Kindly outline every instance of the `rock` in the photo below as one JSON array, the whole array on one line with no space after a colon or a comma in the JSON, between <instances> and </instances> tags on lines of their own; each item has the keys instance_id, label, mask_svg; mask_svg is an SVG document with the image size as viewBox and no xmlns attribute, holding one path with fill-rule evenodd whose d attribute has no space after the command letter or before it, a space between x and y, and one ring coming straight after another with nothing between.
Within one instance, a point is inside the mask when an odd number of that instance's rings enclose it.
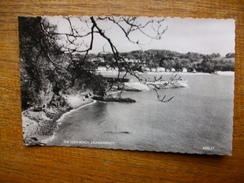
<instances>
[{"instance_id":1,"label":"rock","mask_svg":"<svg viewBox=\"0 0 244 183\"><path fill-rule=\"evenodd\" d=\"M134 103L137 102L133 99L129 98L122 98L108 97L96 96L91 97L95 100L107 102L114 102L129 103Z\"/></svg>"},{"instance_id":2,"label":"rock","mask_svg":"<svg viewBox=\"0 0 244 183\"><path fill-rule=\"evenodd\" d=\"M148 86L139 82L125 82L124 85L124 90L129 91L149 91L150 89Z\"/></svg>"}]
</instances>

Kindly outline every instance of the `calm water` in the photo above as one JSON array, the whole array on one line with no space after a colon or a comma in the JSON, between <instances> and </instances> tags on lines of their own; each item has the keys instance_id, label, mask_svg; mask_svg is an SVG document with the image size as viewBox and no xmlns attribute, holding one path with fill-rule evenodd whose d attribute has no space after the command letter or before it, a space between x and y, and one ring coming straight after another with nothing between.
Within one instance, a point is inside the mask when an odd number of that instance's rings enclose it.
<instances>
[{"instance_id":1,"label":"calm water","mask_svg":"<svg viewBox=\"0 0 244 183\"><path fill-rule=\"evenodd\" d=\"M232 145L233 105L234 76L204 75L187 75L182 77L187 79L189 88L160 90L161 95L174 96L173 100L167 103L162 103L157 100L156 95L154 91L142 92L125 92L123 96L135 99L137 102L132 104L114 103L103 103L99 102L79 109L65 116L55 135L54 140L47 145L77 146L86 147L96 147L122 149L174 152L202 153L213 154L231 154ZM101 142L111 142L111 144L95 145L90 141Z\"/></svg>"}]
</instances>

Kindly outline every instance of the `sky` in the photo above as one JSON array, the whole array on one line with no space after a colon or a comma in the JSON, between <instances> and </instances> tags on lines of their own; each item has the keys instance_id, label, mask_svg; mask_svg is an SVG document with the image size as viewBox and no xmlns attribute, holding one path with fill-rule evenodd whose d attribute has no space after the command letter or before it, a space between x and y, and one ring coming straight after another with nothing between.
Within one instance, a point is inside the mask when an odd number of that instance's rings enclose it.
<instances>
[{"instance_id":1,"label":"sky","mask_svg":"<svg viewBox=\"0 0 244 183\"><path fill-rule=\"evenodd\" d=\"M128 41L119 27L108 21L97 21L98 26L103 30L106 36L110 38L113 43L120 52L124 52L136 50L161 49L176 51L182 53L193 52L205 54L220 53L220 55L224 56L228 53L235 53L235 21L232 19L213 19L173 18L159 18L137 17L137 23L145 23L153 19L157 21L164 19L164 21L146 27L144 30L147 34L154 35L153 29L160 25L161 30L167 29L160 40L152 40L138 31L132 33L130 38L134 41L140 43L139 46ZM51 24L57 25L57 31L60 33L70 33L70 25L67 20L60 16L54 17L46 17ZM81 17L83 21L76 17L72 17L71 20L72 25L79 33L86 34L90 29L92 24L84 23L85 20L89 20L89 17ZM93 49L91 53L97 53L104 50L111 53L111 50L105 39L97 34L94 39ZM86 43L88 46L90 42L90 37L82 40ZM120 24L125 28L127 28L124 23ZM83 49L85 48L79 45L79 49Z\"/></svg>"}]
</instances>

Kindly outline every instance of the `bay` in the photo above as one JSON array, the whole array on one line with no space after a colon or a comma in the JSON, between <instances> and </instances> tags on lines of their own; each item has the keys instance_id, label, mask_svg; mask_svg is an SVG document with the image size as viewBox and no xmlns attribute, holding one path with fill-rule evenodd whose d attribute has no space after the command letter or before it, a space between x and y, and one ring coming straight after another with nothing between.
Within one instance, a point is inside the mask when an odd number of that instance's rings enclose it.
<instances>
[{"instance_id":1,"label":"bay","mask_svg":"<svg viewBox=\"0 0 244 183\"><path fill-rule=\"evenodd\" d=\"M53 140L48 143L48 145L89 147L149 151L172 152L177 152L186 153L230 155L232 150L233 114L234 76L215 75L211 74L196 75L192 74L186 75L181 76L185 79L187 79L189 87L185 88L169 89L160 89L160 95L168 97L174 97L170 102L164 103L158 101L154 91L136 92L124 92L122 97L128 97L136 100L136 103L127 104L121 103L107 103L99 102L79 109L65 116L62 120L57 131L55 133ZM154 77L154 75L148 75L148 77ZM105 142L111 142L106 144Z\"/></svg>"}]
</instances>

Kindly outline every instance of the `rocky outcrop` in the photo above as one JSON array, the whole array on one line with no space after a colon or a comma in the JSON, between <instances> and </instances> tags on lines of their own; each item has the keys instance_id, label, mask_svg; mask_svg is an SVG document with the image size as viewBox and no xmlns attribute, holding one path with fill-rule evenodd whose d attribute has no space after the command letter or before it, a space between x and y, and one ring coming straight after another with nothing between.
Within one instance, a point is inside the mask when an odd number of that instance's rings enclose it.
<instances>
[{"instance_id":1,"label":"rocky outcrop","mask_svg":"<svg viewBox=\"0 0 244 183\"><path fill-rule=\"evenodd\" d=\"M65 113L71 110L72 109L85 105L92 102L93 101L89 95L85 93L78 93L80 94L66 95L62 96L52 95L50 102L49 102L41 107L32 107L22 112L22 122L23 132L24 144L28 146L33 145L45 145L42 141L43 138L53 135L54 130L57 128L57 120Z\"/></svg>"},{"instance_id":2,"label":"rocky outcrop","mask_svg":"<svg viewBox=\"0 0 244 183\"><path fill-rule=\"evenodd\" d=\"M124 85L124 90L127 91L149 91L150 89L148 86L139 82L125 82Z\"/></svg>"},{"instance_id":3,"label":"rocky outcrop","mask_svg":"<svg viewBox=\"0 0 244 183\"><path fill-rule=\"evenodd\" d=\"M93 96L94 101L95 100L107 102L113 102L128 103L134 103L137 102L133 99L129 98L125 98L111 97L96 96Z\"/></svg>"}]
</instances>

